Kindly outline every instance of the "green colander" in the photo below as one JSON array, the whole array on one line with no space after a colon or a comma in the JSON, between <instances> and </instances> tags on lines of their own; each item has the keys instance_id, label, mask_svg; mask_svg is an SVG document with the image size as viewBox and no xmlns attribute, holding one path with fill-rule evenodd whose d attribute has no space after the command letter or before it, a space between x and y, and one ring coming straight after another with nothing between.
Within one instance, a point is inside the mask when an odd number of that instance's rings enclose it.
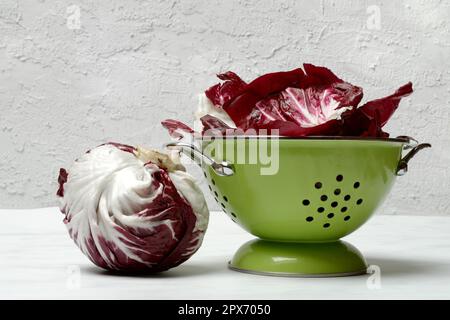
<instances>
[{"instance_id":1,"label":"green colander","mask_svg":"<svg viewBox=\"0 0 450 320\"><path fill-rule=\"evenodd\" d=\"M203 138L194 145L182 142L168 143L168 147L177 147L201 166L215 200L233 221L258 238L245 244L235 253L228 266L233 270L261 274L291 276L340 276L366 273L367 265L365 259L355 247L339 239L356 230L368 220L389 192L397 176L406 173L408 161L420 150L431 145L418 143L414 139L404 136L393 139L381 139L334 137L285 138L281 137L240 137ZM411 150L402 158L403 150Z\"/></svg>"}]
</instances>

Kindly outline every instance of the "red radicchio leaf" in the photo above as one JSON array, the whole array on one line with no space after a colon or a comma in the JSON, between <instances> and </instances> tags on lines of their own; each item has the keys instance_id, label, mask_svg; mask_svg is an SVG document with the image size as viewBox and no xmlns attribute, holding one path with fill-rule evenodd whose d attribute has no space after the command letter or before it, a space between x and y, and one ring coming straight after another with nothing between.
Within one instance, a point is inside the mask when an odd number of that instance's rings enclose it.
<instances>
[{"instance_id":1,"label":"red radicchio leaf","mask_svg":"<svg viewBox=\"0 0 450 320\"><path fill-rule=\"evenodd\" d=\"M339 104L338 108L350 106L357 107L363 96L363 91L361 87L355 86L340 79L330 70L324 67L315 66L311 64L304 64L304 68L307 76L302 84L302 89L318 87L317 88L319 92L327 90L326 86L330 86L329 91L337 93L333 97Z\"/></svg>"},{"instance_id":2,"label":"red radicchio leaf","mask_svg":"<svg viewBox=\"0 0 450 320\"><path fill-rule=\"evenodd\" d=\"M408 83L396 90L396 92L389 96L382 98L370 101L365 104L359 108L359 111L364 113L368 117L372 119L377 111L379 114L380 127L384 126L393 114L397 108L401 99L404 97L408 96L413 92L412 83L408 81Z\"/></svg>"},{"instance_id":3,"label":"red radicchio leaf","mask_svg":"<svg viewBox=\"0 0 450 320\"><path fill-rule=\"evenodd\" d=\"M209 115L204 115L200 120L203 126L203 129L202 134L205 134L206 131L217 131L221 133L222 135L226 133L226 132L230 132L233 128L230 127L225 123L219 119L213 116Z\"/></svg>"},{"instance_id":4,"label":"red radicchio leaf","mask_svg":"<svg viewBox=\"0 0 450 320\"><path fill-rule=\"evenodd\" d=\"M201 120L203 126L202 135L205 136L215 136L219 135L224 136L233 135L237 136L246 135L255 135L258 133L254 130L245 131L239 128L233 128L229 126L221 120L211 115L206 115L199 119Z\"/></svg>"},{"instance_id":5,"label":"red radicchio leaf","mask_svg":"<svg viewBox=\"0 0 450 320\"><path fill-rule=\"evenodd\" d=\"M382 130L380 123L380 114L378 110L376 110L375 114L372 121L370 123L367 130L361 134L361 136L372 137L387 137L390 135L388 134Z\"/></svg>"},{"instance_id":6,"label":"red radicchio leaf","mask_svg":"<svg viewBox=\"0 0 450 320\"><path fill-rule=\"evenodd\" d=\"M256 95L260 97L264 97L278 92L283 90L288 87L299 87L304 79L305 75L302 69L298 68L293 70L285 72L278 72L266 74L257 78L250 83L244 90L251 92Z\"/></svg>"},{"instance_id":7,"label":"red radicchio leaf","mask_svg":"<svg viewBox=\"0 0 450 320\"><path fill-rule=\"evenodd\" d=\"M362 98L362 89L342 81L327 68L319 67L309 64L304 64L305 73L302 69L296 69L291 71L266 74L254 80L239 92L235 92L235 98L220 106L227 112L238 127L244 130L255 128L279 129L283 127L279 121L286 122L287 129L282 130L286 132L294 133L298 136L308 135L312 132L317 132L323 135L335 131L328 128L333 128L337 125L321 126L314 130L306 130L306 128L315 127L338 117L341 112L335 111L343 107L356 107ZM326 129L323 133L320 129Z\"/></svg>"},{"instance_id":8,"label":"red radicchio leaf","mask_svg":"<svg viewBox=\"0 0 450 320\"><path fill-rule=\"evenodd\" d=\"M60 170L58 178L58 183L59 187L57 191L57 196L62 197L64 194L64 183L68 182L67 181L68 175L67 171L63 168L60 168Z\"/></svg>"},{"instance_id":9,"label":"red radicchio leaf","mask_svg":"<svg viewBox=\"0 0 450 320\"><path fill-rule=\"evenodd\" d=\"M110 145L114 146L119 149L123 151L128 152L133 154L135 153L137 149L134 147L129 145L113 142L108 142L101 145ZM86 152L90 152L90 149L89 151Z\"/></svg>"},{"instance_id":10,"label":"red radicchio leaf","mask_svg":"<svg viewBox=\"0 0 450 320\"><path fill-rule=\"evenodd\" d=\"M185 124L177 120L169 119L167 119L161 122L162 126L168 130L171 137L175 138L176 139L180 139L187 135L191 135L194 134L194 130Z\"/></svg>"},{"instance_id":11,"label":"red radicchio leaf","mask_svg":"<svg viewBox=\"0 0 450 320\"><path fill-rule=\"evenodd\" d=\"M292 122L288 122L279 120L275 120L265 125L261 125L255 129L264 129L272 131L274 130L278 130L280 136L298 137L309 136L331 136L338 135L340 131L340 121L336 120L331 120L327 122L317 126L306 128L304 128Z\"/></svg>"},{"instance_id":12,"label":"red radicchio leaf","mask_svg":"<svg viewBox=\"0 0 450 320\"><path fill-rule=\"evenodd\" d=\"M251 128L257 130L262 129L266 130L267 134L269 135L277 129L277 135L288 136L296 136L321 135L329 136L338 134L340 127L340 122L336 120L333 120L315 127L305 128L301 127L294 123L278 120L277 120L270 123L270 125L263 125ZM203 125L202 135L214 135L218 133L222 135L254 135L258 133L253 130L245 131L239 128L232 128L220 120L210 115L206 115L200 119Z\"/></svg>"},{"instance_id":13,"label":"red radicchio leaf","mask_svg":"<svg viewBox=\"0 0 450 320\"><path fill-rule=\"evenodd\" d=\"M245 130L249 128L247 117L249 117L257 102L288 87L298 87L305 76L303 70L299 69L295 69L287 72L282 72L270 73L262 76L249 83L246 87L242 89L240 94L221 107L228 113L228 114L238 127Z\"/></svg>"},{"instance_id":14,"label":"red radicchio leaf","mask_svg":"<svg viewBox=\"0 0 450 320\"><path fill-rule=\"evenodd\" d=\"M217 75L218 78L224 81L222 84L217 84L211 87L205 91L206 95L213 104L217 106L222 106L230 100L234 98L241 93L242 89L247 85L239 76L229 70L228 72L221 74Z\"/></svg>"},{"instance_id":15,"label":"red radicchio leaf","mask_svg":"<svg viewBox=\"0 0 450 320\"><path fill-rule=\"evenodd\" d=\"M396 92L386 97L370 101L357 109L348 111L343 116L343 134L351 136L363 136L385 137L389 135L381 130L381 129L388 121L398 107L401 99L409 95L413 92L412 83L408 81L408 83L396 90Z\"/></svg>"},{"instance_id":16,"label":"red radicchio leaf","mask_svg":"<svg viewBox=\"0 0 450 320\"><path fill-rule=\"evenodd\" d=\"M219 135L224 136L233 135L237 136L246 135L255 135L257 134L254 130L250 131L245 131L239 128L233 128L229 126L221 120L211 115L206 115L199 119L201 120L203 127L201 135L205 136L215 136Z\"/></svg>"},{"instance_id":17,"label":"red radicchio leaf","mask_svg":"<svg viewBox=\"0 0 450 320\"><path fill-rule=\"evenodd\" d=\"M278 130L279 134L294 137L317 135L322 136L338 135L343 136L364 136L385 137L389 135L381 130L397 108L402 97L409 95L412 91L412 84L408 83L389 96L368 102L360 108L357 107L363 96L363 89L340 79L330 69L310 64L304 64L302 69L295 69L291 71L270 73L260 77L247 84L233 72L228 72L217 76L224 81L208 89L205 93L215 106L226 111L236 125L238 129L231 128L217 118L207 115L201 119L205 131L215 129L222 134L244 132L250 129ZM172 121L171 126L162 124L169 129L171 135L177 137L173 128L182 126L190 128L173 120L167 120Z\"/></svg>"},{"instance_id":18,"label":"red radicchio leaf","mask_svg":"<svg viewBox=\"0 0 450 320\"><path fill-rule=\"evenodd\" d=\"M303 67L307 76L301 84L301 88L305 88L313 86L318 86L329 85L333 83L340 82L344 81L339 78L329 69L325 67L317 66L311 64L305 63Z\"/></svg>"}]
</instances>

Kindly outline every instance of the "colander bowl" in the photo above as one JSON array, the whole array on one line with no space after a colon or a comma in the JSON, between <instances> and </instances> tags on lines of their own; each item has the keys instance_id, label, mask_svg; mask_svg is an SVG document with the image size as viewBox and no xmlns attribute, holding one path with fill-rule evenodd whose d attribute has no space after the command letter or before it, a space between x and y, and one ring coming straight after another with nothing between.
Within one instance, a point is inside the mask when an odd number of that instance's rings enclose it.
<instances>
[{"instance_id":1,"label":"colander bowl","mask_svg":"<svg viewBox=\"0 0 450 320\"><path fill-rule=\"evenodd\" d=\"M280 137L240 137L218 137L204 138L196 142L199 148L182 142L175 142L167 145L181 147L182 151L200 164L214 199L231 219L258 239L244 244L230 262L230 268L240 271L276 275L313 276L347 275L365 273L367 265L363 257L356 248L340 239L356 230L369 219L388 194L397 176L406 173L408 161L421 149L431 145L417 143L414 139L404 136L393 139L378 139L335 137L286 138ZM402 159L404 149L410 149L409 153Z\"/></svg>"}]
</instances>

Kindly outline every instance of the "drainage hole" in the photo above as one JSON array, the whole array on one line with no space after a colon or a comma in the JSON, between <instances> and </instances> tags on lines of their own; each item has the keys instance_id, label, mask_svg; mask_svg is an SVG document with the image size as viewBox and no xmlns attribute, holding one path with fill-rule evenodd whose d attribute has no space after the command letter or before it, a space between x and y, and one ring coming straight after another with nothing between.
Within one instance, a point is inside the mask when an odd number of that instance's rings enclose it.
<instances>
[{"instance_id":1,"label":"drainage hole","mask_svg":"<svg viewBox=\"0 0 450 320\"><path fill-rule=\"evenodd\" d=\"M228 202L228 198L225 196L223 196L224 201L227 202Z\"/></svg>"},{"instance_id":2,"label":"drainage hole","mask_svg":"<svg viewBox=\"0 0 450 320\"><path fill-rule=\"evenodd\" d=\"M359 188L360 184L359 182L355 182L353 186L354 186L355 189Z\"/></svg>"},{"instance_id":3,"label":"drainage hole","mask_svg":"<svg viewBox=\"0 0 450 320\"><path fill-rule=\"evenodd\" d=\"M341 192L342 191L338 188L339 189L335 189L334 192L335 195L339 195Z\"/></svg>"},{"instance_id":4,"label":"drainage hole","mask_svg":"<svg viewBox=\"0 0 450 320\"><path fill-rule=\"evenodd\" d=\"M320 182L316 182L315 185L316 190L317 189L321 189L322 187L322 183Z\"/></svg>"},{"instance_id":5,"label":"drainage hole","mask_svg":"<svg viewBox=\"0 0 450 320\"><path fill-rule=\"evenodd\" d=\"M350 200L351 196L350 195L346 195L344 198L345 202L346 201Z\"/></svg>"},{"instance_id":6,"label":"drainage hole","mask_svg":"<svg viewBox=\"0 0 450 320\"><path fill-rule=\"evenodd\" d=\"M207 174L205 170L204 173L205 178L207 178Z\"/></svg>"},{"instance_id":7,"label":"drainage hole","mask_svg":"<svg viewBox=\"0 0 450 320\"><path fill-rule=\"evenodd\" d=\"M310 203L311 202L307 199L305 199L302 201L303 205L308 206Z\"/></svg>"},{"instance_id":8,"label":"drainage hole","mask_svg":"<svg viewBox=\"0 0 450 320\"><path fill-rule=\"evenodd\" d=\"M341 210L341 212L346 212L347 211L347 207L342 207Z\"/></svg>"},{"instance_id":9,"label":"drainage hole","mask_svg":"<svg viewBox=\"0 0 450 320\"><path fill-rule=\"evenodd\" d=\"M221 203L220 203L223 208L225 209L225 204Z\"/></svg>"},{"instance_id":10,"label":"drainage hole","mask_svg":"<svg viewBox=\"0 0 450 320\"><path fill-rule=\"evenodd\" d=\"M320 199L323 201L325 201L329 198L325 195L322 195Z\"/></svg>"},{"instance_id":11,"label":"drainage hole","mask_svg":"<svg viewBox=\"0 0 450 320\"><path fill-rule=\"evenodd\" d=\"M334 217L334 213L330 213L326 216L329 218L333 218Z\"/></svg>"},{"instance_id":12,"label":"drainage hole","mask_svg":"<svg viewBox=\"0 0 450 320\"><path fill-rule=\"evenodd\" d=\"M315 219L311 216L308 216L306 219L306 221L311 222Z\"/></svg>"},{"instance_id":13,"label":"drainage hole","mask_svg":"<svg viewBox=\"0 0 450 320\"><path fill-rule=\"evenodd\" d=\"M363 199L359 198L361 199L358 199L356 203L358 204L356 205L360 205L363 201Z\"/></svg>"},{"instance_id":14,"label":"drainage hole","mask_svg":"<svg viewBox=\"0 0 450 320\"><path fill-rule=\"evenodd\" d=\"M213 191L211 186L209 184L208 186L210 191L212 192Z\"/></svg>"},{"instance_id":15,"label":"drainage hole","mask_svg":"<svg viewBox=\"0 0 450 320\"><path fill-rule=\"evenodd\" d=\"M211 181L214 186L216 184L214 179L211 180Z\"/></svg>"},{"instance_id":16,"label":"drainage hole","mask_svg":"<svg viewBox=\"0 0 450 320\"><path fill-rule=\"evenodd\" d=\"M335 201L331 203L331 206L334 208L338 206L338 202Z\"/></svg>"},{"instance_id":17,"label":"drainage hole","mask_svg":"<svg viewBox=\"0 0 450 320\"><path fill-rule=\"evenodd\" d=\"M322 207L320 207L316 210L320 213L324 212L324 208Z\"/></svg>"},{"instance_id":18,"label":"drainage hole","mask_svg":"<svg viewBox=\"0 0 450 320\"><path fill-rule=\"evenodd\" d=\"M328 223L326 223L322 226L325 228L331 227L330 226L330 224Z\"/></svg>"},{"instance_id":19,"label":"drainage hole","mask_svg":"<svg viewBox=\"0 0 450 320\"><path fill-rule=\"evenodd\" d=\"M217 198L218 196L218 194L215 190L214 193Z\"/></svg>"},{"instance_id":20,"label":"drainage hole","mask_svg":"<svg viewBox=\"0 0 450 320\"><path fill-rule=\"evenodd\" d=\"M337 175L336 179L339 183L340 182L343 180L343 176L339 174L340 175Z\"/></svg>"},{"instance_id":21,"label":"drainage hole","mask_svg":"<svg viewBox=\"0 0 450 320\"><path fill-rule=\"evenodd\" d=\"M231 214L235 219L237 217L235 213L233 212L231 212Z\"/></svg>"},{"instance_id":22,"label":"drainage hole","mask_svg":"<svg viewBox=\"0 0 450 320\"><path fill-rule=\"evenodd\" d=\"M349 216L345 216L344 219L346 221L347 221L352 217Z\"/></svg>"}]
</instances>

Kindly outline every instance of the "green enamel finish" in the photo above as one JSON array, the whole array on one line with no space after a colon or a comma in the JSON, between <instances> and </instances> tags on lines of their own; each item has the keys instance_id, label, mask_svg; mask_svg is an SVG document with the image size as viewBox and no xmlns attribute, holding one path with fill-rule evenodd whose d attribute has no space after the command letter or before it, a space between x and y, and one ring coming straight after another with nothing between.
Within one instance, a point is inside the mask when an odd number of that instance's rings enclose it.
<instances>
[{"instance_id":1,"label":"green enamel finish","mask_svg":"<svg viewBox=\"0 0 450 320\"><path fill-rule=\"evenodd\" d=\"M215 198L232 220L258 238L275 242L315 243L334 242L356 230L368 220L389 192L395 180L397 166L402 154L403 142L376 140L333 140L279 139L279 168L275 175L261 175L261 169L268 166L258 161L254 163L242 163L238 157L249 154L252 139L217 139L209 142L203 142L203 152L217 161L226 160L234 164L235 175L231 176L219 176L208 166L203 167L211 190ZM245 261L235 257L234 261ZM236 263L237 268L242 263Z\"/></svg>"},{"instance_id":2,"label":"green enamel finish","mask_svg":"<svg viewBox=\"0 0 450 320\"><path fill-rule=\"evenodd\" d=\"M353 275L366 273L367 265L361 253L354 247L348 243L341 241L322 243L284 243L261 240L253 240L243 245L236 253L230 263L230 268L240 271L254 273L260 273L284 276L296 275L297 276L313 276L322 277L326 276Z\"/></svg>"},{"instance_id":3,"label":"green enamel finish","mask_svg":"<svg viewBox=\"0 0 450 320\"><path fill-rule=\"evenodd\" d=\"M402 144L383 141L279 140L279 171L273 175L260 175L261 164L239 164L236 160L236 140L226 139L211 142L217 146L222 142L234 145L235 155L227 154L226 149L220 157L217 150L208 154L216 160L227 160L234 163L235 175L228 177L218 176L211 168L205 167L208 182L216 199L229 215L245 229L254 235L262 239L279 241L316 242L337 240L352 232L366 222L388 193L395 179L395 171L402 152ZM248 155L249 140L242 140L245 144L245 150ZM342 181L338 181L338 176L342 176ZM308 217L313 217L312 221L307 221ZM317 183L321 184L320 188L315 187ZM308 201L307 205L303 204L304 199ZM359 183L359 187L355 188L355 183ZM358 204L359 198L363 202ZM328 223L328 227L323 226Z\"/></svg>"}]
</instances>

